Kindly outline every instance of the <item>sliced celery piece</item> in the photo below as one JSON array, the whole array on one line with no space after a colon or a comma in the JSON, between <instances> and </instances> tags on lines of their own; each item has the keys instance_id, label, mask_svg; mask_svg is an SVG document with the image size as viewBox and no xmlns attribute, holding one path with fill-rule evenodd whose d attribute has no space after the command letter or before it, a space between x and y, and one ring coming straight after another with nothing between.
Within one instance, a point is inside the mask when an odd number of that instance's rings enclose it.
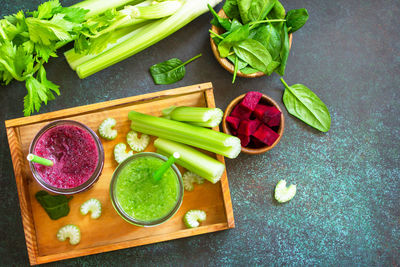
<instances>
[{"instance_id":1,"label":"sliced celery piece","mask_svg":"<svg viewBox=\"0 0 400 267\"><path fill-rule=\"evenodd\" d=\"M180 143L160 138L159 138L154 141L154 146L158 149L157 152L166 156L169 156L176 152L180 153L180 158L176 160L177 164L198 175L206 179L212 183L215 183L219 181L225 169L224 164L217 160L193 148Z\"/></svg>"},{"instance_id":2,"label":"sliced celery piece","mask_svg":"<svg viewBox=\"0 0 400 267\"><path fill-rule=\"evenodd\" d=\"M171 140L207 150L230 158L236 158L241 150L240 139L236 137L220 132L192 125L185 123L152 116L134 111L130 111L128 117L132 121L131 126L132 130L151 135Z\"/></svg>"}]
</instances>

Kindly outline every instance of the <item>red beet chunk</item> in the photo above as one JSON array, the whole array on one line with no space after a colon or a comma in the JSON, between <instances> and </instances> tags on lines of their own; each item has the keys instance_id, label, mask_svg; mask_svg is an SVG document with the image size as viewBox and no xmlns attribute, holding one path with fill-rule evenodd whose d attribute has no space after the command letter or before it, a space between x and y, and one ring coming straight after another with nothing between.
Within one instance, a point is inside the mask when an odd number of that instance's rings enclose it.
<instances>
[{"instance_id":1,"label":"red beet chunk","mask_svg":"<svg viewBox=\"0 0 400 267\"><path fill-rule=\"evenodd\" d=\"M263 143L253 136L251 136L251 143L254 148L259 148L264 147L267 145Z\"/></svg>"},{"instance_id":2,"label":"red beet chunk","mask_svg":"<svg viewBox=\"0 0 400 267\"><path fill-rule=\"evenodd\" d=\"M233 129L238 129L240 123L240 119L235 117L229 116L228 117L227 115L226 120L230 125Z\"/></svg>"},{"instance_id":3,"label":"red beet chunk","mask_svg":"<svg viewBox=\"0 0 400 267\"><path fill-rule=\"evenodd\" d=\"M259 92L251 91L247 93L242 101L239 105L248 110L254 111L262 96L263 95Z\"/></svg>"},{"instance_id":4,"label":"red beet chunk","mask_svg":"<svg viewBox=\"0 0 400 267\"><path fill-rule=\"evenodd\" d=\"M250 142L250 136L249 136L238 134L238 137L241 141L241 146L246 147Z\"/></svg>"},{"instance_id":5,"label":"red beet chunk","mask_svg":"<svg viewBox=\"0 0 400 267\"><path fill-rule=\"evenodd\" d=\"M254 111L255 116L260 120L262 121L270 127L279 126L281 121L281 113L276 107L259 104L260 105L257 105Z\"/></svg>"},{"instance_id":6,"label":"red beet chunk","mask_svg":"<svg viewBox=\"0 0 400 267\"><path fill-rule=\"evenodd\" d=\"M240 120L244 120L249 119L252 113L252 111L247 109L239 104L238 105L237 104L231 113L230 116L238 118Z\"/></svg>"},{"instance_id":7,"label":"red beet chunk","mask_svg":"<svg viewBox=\"0 0 400 267\"><path fill-rule=\"evenodd\" d=\"M243 120L241 121L239 126L238 133L240 135L244 135L249 136L256 132L257 129L261 123L260 121L256 119L257 120Z\"/></svg>"},{"instance_id":8,"label":"red beet chunk","mask_svg":"<svg viewBox=\"0 0 400 267\"><path fill-rule=\"evenodd\" d=\"M279 136L279 135L270 128L264 124L260 124L262 125L256 130L256 132L252 135L260 141L269 146L270 146L276 141Z\"/></svg>"}]
</instances>

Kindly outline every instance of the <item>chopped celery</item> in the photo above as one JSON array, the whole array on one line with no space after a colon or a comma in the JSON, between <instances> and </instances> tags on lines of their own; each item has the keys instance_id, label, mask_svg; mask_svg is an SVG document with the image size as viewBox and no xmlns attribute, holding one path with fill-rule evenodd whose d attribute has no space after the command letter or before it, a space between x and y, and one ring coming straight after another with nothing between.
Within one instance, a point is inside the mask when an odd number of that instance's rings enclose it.
<instances>
[{"instance_id":1,"label":"chopped celery","mask_svg":"<svg viewBox=\"0 0 400 267\"><path fill-rule=\"evenodd\" d=\"M198 175L206 179L212 183L215 183L219 181L225 169L224 164L213 158L191 147L179 143L164 139L159 138L154 141L154 146L158 149L157 152L164 155L169 156L176 152L180 153L180 158L176 160L177 164Z\"/></svg>"},{"instance_id":2,"label":"chopped celery","mask_svg":"<svg viewBox=\"0 0 400 267\"><path fill-rule=\"evenodd\" d=\"M218 126L222 119L223 113L221 109L217 108L195 107L187 107L183 106L177 107L173 106L164 110L163 109L163 114L168 118L173 120L187 122L198 126L207 127L213 127Z\"/></svg>"},{"instance_id":3,"label":"chopped celery","mask_svg":"<svg viewBox=\"0 0 400 267\"><path fill-rule=\"evenodd\" d=\"M178 30L208 10L207 4L214 6L222 0L186 0L180 9L168 18L163 18L156 21L159 22L154 24L139 35L132 37L88 61L78 66L76 70L79 77L83 79L97 72L123 60L141 51L165 38Z\"/></svg>"},{"instance_id":4,"label":"chopped celery","mask_svg":"<svg viewBox=\"0 0 400 267\"><path fill-rule=\"evenodd\" d=\"M236 158L241 150L240 139L236 137L220 132L192 125L185 123L152 116L134 111L130 111L128 117L132 121L131 126L132 130L147 134L164 138L196 147L200 148L231 158Z\"/></svg>"}]
</instances>

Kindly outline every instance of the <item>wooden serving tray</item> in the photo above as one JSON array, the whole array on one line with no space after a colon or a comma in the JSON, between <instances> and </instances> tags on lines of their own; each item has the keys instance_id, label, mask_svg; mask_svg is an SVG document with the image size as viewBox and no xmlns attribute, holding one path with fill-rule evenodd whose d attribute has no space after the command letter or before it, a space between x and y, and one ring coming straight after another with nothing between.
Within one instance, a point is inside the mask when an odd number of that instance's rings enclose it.
<instances>
[{"instance_id":1,"label":"wooden serving tray","mask_svg":"<svg viewBox=\"0 0 400 267\"><path fill-rule=\"evenodd\" d=\"M34 116L9 120L5 122L15 175L29 259L32 265L142 245L185 237L222 230L235 227L227 176L225 171L220 182L213 184L206 181L203 185L195 185L195 189L191 192L185 191L182 205L177 214L165 223L159 226L148 228L139 227L129 224L120 217L112 206L109 194L109 185L112 174L117 165L113 158L113 148L117 143L122 142L126 143L126 135L130 129L130 122L128 118L128 112L133 110L157 116L161 115L161 110L172 105L198 106L215 107L212 84L206 83L94 104L72 108ZM31 140L40 129L49 122L60 119L70 119L82 122L96 131L101 122L108 117L114 117L117 121L118 137L112 141L102 140L105 153L105 162L103 171L98 181L92 188L85 192L76 194L70 202L70 212L68 216L52 221L36 200L34 194L43 188L33 179L26 157ZM66 242L61 242L56 239L56 234L59 228L67 224L75 224L80 227L82 236L81 241L78 245L73 246ZM98 198L102 204L102 215L98 220L94 220L87 216L82 216L79 211L80 205L89 198ZM207 219L197 228L187 230L182 221L183 215L190 209L201 209L207 212ZM224 163L223 156L212 154L220 161ZM145 151L154 151L155 147L151 144Z\"/></svg>"}]
</instances>

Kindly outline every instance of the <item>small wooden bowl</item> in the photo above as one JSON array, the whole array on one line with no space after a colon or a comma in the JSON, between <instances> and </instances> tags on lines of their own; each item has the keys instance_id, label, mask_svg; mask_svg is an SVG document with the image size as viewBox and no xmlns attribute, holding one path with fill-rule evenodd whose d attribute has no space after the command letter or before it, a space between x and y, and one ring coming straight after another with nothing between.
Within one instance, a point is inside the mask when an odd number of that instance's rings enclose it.
<instances>
[{"instance_id":1,"label":"small wooden bowl","mask_svg":"<svg viewBox=\"0 0 400 267\"><path fill-rule=\"evenodd\" d=\"M211 36L210 37L211 48L215 57L221 66L226 69L226 70L232 74L234 73L234 65L226 58L221 58L218 50L217 46ZM262 72L258 72L250 74L245 74L238 70L237 75L237 76L247 78L253 78L260 77L265 75L266 74ZM217 34L221 34L225 32L225 29L217 27L214 25L212 25L211 30ZM219 16L223 18L227 18L227 16L223 9L221 9L218 13ZM292 42L292 34L289 34L289 48L291 48Z\"/></svg>"},{"instance_id":2,"label":"small wooden bowl","mask_svg":"<svg viewBox=\"0 0 400 267\"><path fill-rule=\"evenodd\" d=\"M278 139L270 146L268 146L257 148L242 147L241 150L243 153L250 154L254 154L252 155L265 153L266 151L270 150L278 144L283 134L284 130L284 123L285 125L284 116L282 110L279 106L273 99L268 96L263 94L261 98L260 103L276 107L281 113L281 122L279 128L277 132L279 135ZM226 121L226 117L229 116L235 106L244 98L245 94L242 94L236 98L229 104L224 113L222 124L223 131L224 133L232 135L231 128L231 127Z\"/></svg>"}]
</instances>

